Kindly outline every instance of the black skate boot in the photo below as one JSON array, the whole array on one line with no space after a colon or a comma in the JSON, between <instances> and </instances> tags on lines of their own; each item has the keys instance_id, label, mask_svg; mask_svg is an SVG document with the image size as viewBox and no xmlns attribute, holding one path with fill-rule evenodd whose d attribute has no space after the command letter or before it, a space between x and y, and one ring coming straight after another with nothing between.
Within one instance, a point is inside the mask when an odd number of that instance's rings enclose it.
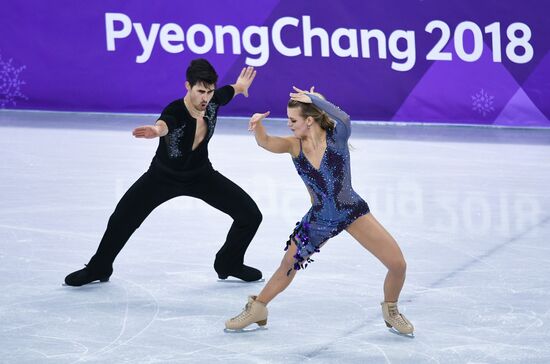
<instances>
[{"instance_id":1,"label":"black skate boot","mask_svg":"<svg viewBox=\"0 0 550 364\"><path fill-rule=\"evenodd\" d=\"M232 276L246 282L250 282L259 281L262 279L262 272L255 268L244 265L242 265L239 269L226 272L216 269L218 276L222 281L228 278L228 276Z\"/></svg>"},{"instance_id":2,"label":"black skate boot","mask_svg":"<svg viewBox=\"0 0 550 364\"><path fill-rule=\"evenodd\" d=\"M104 272L100 273L96 271L89 268L87 264L84 268L74 272L65 277L65 284L69 286L81 286L98 280L101 282L107 282L113 271L111 267L107 273Z\"/></svg>"}]
</instances>

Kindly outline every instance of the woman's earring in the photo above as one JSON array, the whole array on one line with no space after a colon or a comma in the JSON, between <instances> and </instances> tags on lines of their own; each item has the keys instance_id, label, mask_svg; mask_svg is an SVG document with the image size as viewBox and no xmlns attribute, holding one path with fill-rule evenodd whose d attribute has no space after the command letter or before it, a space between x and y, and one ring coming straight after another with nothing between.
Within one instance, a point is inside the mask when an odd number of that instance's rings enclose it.
<instances>
[{"instance_id":1,"label":"woman's earring","mask_svg":"<svg viewBox=\"0 0 550 364\"><path fill-rule=\"evenodd\" d=\"M311 128L311 124L308 124L307 127L309 130Z\"/></svg>"}]
</instances>

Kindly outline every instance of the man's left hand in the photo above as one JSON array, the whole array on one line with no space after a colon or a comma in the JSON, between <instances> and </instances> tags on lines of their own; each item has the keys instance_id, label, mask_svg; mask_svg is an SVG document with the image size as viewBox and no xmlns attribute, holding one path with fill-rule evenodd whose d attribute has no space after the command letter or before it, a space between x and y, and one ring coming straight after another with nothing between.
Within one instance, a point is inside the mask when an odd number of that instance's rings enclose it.
<instances>
[{"instance_id":1,"label":"man's left hand","mask_svg":"<svg viewBox=\"0 0 550 364\"><path fill-rule=\"evenodd\" d=\"M242 93L246 97L248 97L248 89L252 83L256 75L256 71L251 65L247 67L243 68L235 84L233 85L237 94Z\"/></svg>"}]
</instances>

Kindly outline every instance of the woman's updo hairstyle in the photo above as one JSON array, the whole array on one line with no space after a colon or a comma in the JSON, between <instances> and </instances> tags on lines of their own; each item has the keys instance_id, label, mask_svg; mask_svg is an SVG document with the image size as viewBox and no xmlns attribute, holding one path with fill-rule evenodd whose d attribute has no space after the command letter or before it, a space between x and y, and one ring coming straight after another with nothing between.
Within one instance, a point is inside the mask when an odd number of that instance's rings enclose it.
<instances>
[{"instance_id":1,"label":"woman's updo hairstyle","mask_svg":"<svg viewBox=\"0 0 550 364\"><path fill-rule=\"evenodd\" d=\"M304 103L294 100L290 99L287 105L288 108L300 108L300 114L304 119L310 116L314 119L314 121L320 125L322 129L327 130L334 130L335 124L329 117L326 113L317 107L312 103ZM321 94L317 93L312 94L316 96L325 99Z\"/></svg>"}]
</instances>

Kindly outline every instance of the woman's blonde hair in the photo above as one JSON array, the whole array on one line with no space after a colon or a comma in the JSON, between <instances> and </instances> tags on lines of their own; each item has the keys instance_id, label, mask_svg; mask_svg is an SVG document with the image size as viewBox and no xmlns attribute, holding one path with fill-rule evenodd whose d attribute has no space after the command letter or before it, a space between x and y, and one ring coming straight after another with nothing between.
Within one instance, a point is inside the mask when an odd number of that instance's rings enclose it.
<instances>
[{"instance_id":1,"label":"woman's blonde hair","mask_svg":"<svg viewBox=\"0 0 550 364\"><path fill-rule=\"evenodd\" d=\"M304 119L308 117L312 117L316 123L318 123L322 129L327 130L334 130L335 124L324 111L320 109L311 103L305 103L290 99L287 105L288 108L300 108L300 114ZM315 95L324 99L324 98L321 94L315 93Z\"/></svg>"}]
</instances>

